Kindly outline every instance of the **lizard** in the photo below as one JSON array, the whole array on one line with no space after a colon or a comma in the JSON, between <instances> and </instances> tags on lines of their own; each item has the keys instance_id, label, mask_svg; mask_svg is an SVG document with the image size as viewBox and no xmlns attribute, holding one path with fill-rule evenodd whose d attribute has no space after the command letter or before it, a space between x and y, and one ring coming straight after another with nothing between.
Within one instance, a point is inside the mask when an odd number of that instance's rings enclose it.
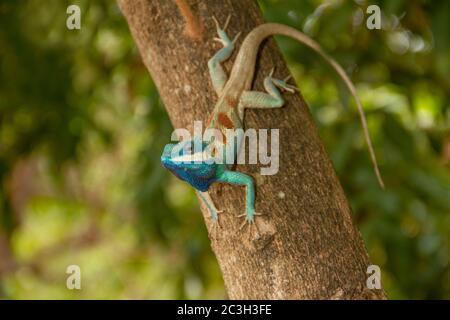
<instances>
[{"instance_id":1,"label":"lizard","mask_svg":"<svg viewBox=\"0 0 450 320\"><path fill-rule=\"evenodd\" d=\"M264 80L264 87L267 92L252 91L251 87L255 72L255 66L259 48L263 40L270 36L277 35L287 36L309 47L321 56L338 74L349 90L356 103L374 171L381 188L385 187L380 173L370 137L362 105L353 84L341 66L330 56L324 51L318 43L303 33L291 27L276 23L266 23L258 26L248 33L242 43L228 77L221 64L230 58L234 50L234 46L240 34L239 32L232 40L225 32L230 20L229 15L224 25L220 27L217 19L213 17L218 37L213 38L224 46L208 60L208 68L213 87L218 96L218 100L206 124L206 129L217 130L222 133L230 129L242 129L244 125L244 113L246 108L266 109L283 107L285 102L280 91L286 91L293 92L298 89L287 83L288 77L282 80L273 77L273 69ZM161 158L162 165L181 179L192 185L208 209L211 218L218 226L218 210L208 192L209 187L214 183L226 183L246 187L246 212L238 217L245 217L242 227L246 224L253 225L256 216L261 214L255 211L255 184L252 177L241 172L233 171L232 165L224 162L224 148L228 147L231 142L218 139L203 141L198 136L175 144L167 144L164 148ZM238 136L236 147L238 151L242 137Z\"/></svg>"}]
</instances>

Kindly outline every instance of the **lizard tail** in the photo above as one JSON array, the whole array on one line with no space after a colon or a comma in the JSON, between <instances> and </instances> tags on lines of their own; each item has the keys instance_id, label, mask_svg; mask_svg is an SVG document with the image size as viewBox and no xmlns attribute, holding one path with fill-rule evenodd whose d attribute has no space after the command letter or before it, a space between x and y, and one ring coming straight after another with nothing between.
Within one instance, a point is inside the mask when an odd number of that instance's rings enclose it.
<instances>
[{"instance_id":1,"label":"lizard tail","mask_svg":"<svg viewBox=\"0 0 450 320\"><path fill-rule=\"evenodd\" d=\"M272 23L268 23L259 26L252 30L247 36L242 44L240 52L250 52L250 50L244 50L245 46L256 48L267 37L273 35L283 35L292 38L309 47L323 57L324 60L331 65L343 81L349 90L356 103L369 153L378 182L380 187L384 189L384 183L379 170L377 161L368 129L364 111L360 100L358 96L354 85L341 66L330 56L324 51L318 43L303 33L295 29L282 24ZM256 52L254 57L245 57L256 60ZM254 61L251 62L246 65L254 65ZM238 56L237 59L242 58Z\"/></svg>"}]
</instances>

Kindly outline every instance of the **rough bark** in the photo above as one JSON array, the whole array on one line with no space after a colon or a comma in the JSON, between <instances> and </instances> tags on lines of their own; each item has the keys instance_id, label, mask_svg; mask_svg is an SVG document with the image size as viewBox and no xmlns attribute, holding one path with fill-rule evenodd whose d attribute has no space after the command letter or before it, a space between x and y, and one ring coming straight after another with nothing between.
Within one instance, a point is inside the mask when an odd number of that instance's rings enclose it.
<instances>
[{"instance_id":1,"label":"rough bark","mask_svg":"<svg viewBox=\"0 0 450 320\"><path fill-rule=\"evenodd\" d=\"M300 95L284 94L287 102L284 108L276 110L247 110L245 121L246 128L280 128L280 171L274 176L261 176L258 165L237 166L237 170L251 174L257 183L256 211L267 214L257 218L260 234L249 237L247 230L238 231L242 220L235 216L244 212L245 205L244 188L221 184L212 186L211 196L219 208L225 211L220 217L222 226L216 237L211 236L211 225L206 208L201 206L210 235L212 247L221 269L229 297L233 299L382 299L386 297L383 290L369 290L366 286L366 271L369 259L361 237L352 220L352 213L345 195L318 134L306 104ZM145 63L157 87L175 128L192 128L194 120L206 121L217 99L209 78L206 62L221 45L211 40L216 36L212 15L223 23L229 14L233 16L227 30L231 36L242 30L237 47L248 32L263 21L259 8L253 0L219 1L195 1L177 0L173 1L119 0L119 4ZM289 75L289 71L274 41L269 39L261 48L254 88L262 91L262 79L275 65L278 77ZM230 71L234 55L224 67Z\"/></svg>"}]
</instances>

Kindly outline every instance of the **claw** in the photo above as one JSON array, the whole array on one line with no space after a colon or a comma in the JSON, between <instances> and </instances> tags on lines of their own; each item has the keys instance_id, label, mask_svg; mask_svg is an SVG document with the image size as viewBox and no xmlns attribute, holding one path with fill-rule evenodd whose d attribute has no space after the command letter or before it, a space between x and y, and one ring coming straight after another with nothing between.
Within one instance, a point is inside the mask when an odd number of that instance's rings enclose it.
<instances>
[{"instance_id":1,"label":"claw","mask_svg":"<svg viewBox=\"0 0 450 320\"><path fill-rule=\"evenodd\" d=\"M219 223L220 225L219 220L219 214L224 212L224 210L215 210L214 213L210 214L209 217L213 222L214 223Z\"/></svg>"},{"instance_id":2,"label":"claw","mask_svg":"<svg viewBox=\"0 0 450 320\"><path fill-rule=\"evenodd\" d=\"M285 89L290 92L293 93L296 91L300 91L299 90L296 86L288 84L287 81L289 81L292 77L293 79L292 75L289 75L283 79L284 83L285 83L286 87Z\"/></svg>"},{"instance_id":3,"label":"claw","mask_svg":"<svg viewBox=\"0 0 450 320\"><path fill-rule=\"evenodd\" d=\"M292 93L293 93L297 91L298 93L299 91L300 90L296 87L292 85L288 85L288 88L291 90L287 90Z\"/></svg>"},{"instance_id":4,"label":"claw","mask_svg":"<svg viewBox=\"0 0 450 320\"><path fill-rule=\"evenodd\" d=\"M231 14L230 16L229 14L227 18L224 26L223 28L224 32L228 26L229 23L231 18Z\"/></svg>"},{"instance_id":5,"label":"claw","mask_svg":"<svg viewBox=\"0 0 450 320\"><path fill-rule=\"evenodd\" d=\"M295 92L295 89L290 87L291 86L287 87L289 86L286 86L282 88L284 89L284 90L288 92L293 93Z\"/></svg>"},{"instance_id":6,"label":"claw","mask_svg":"<svg viewBox=\"0 0 450 320\"><path fill-rule=\"evenodd\" d=\"M216 225L220 230L222 227L222 226L218 217L213 223L215 227Z\"/></svg>"},{"instance_id":7,"label":"claw","mask_svg":"<svg viewBox=\"0 0 450 320\"><path fill-rule=\"evenodd\" d=\"M260 233L257 223L256 222L253 224L256 230L257 235L258 235L259 237Z\"/></svg>"},{"instance_id":8,"label":"claw","mask_svg":"<svg viewBox=\"0 0 450 320\"><path fill-rule=\"evenodd\" d=\"M298 90L295 86L288 84L287 84L285 80L273 79L273 83L282 90L284 90L293 93Z\"/></svg>"},{"instance_id":9,"label":"claw","mask_svg":"<svg viewBox=\"0 0 450 320\"><path fill-rule=\"evenodd\" d=\"M211 232L212 238L216 240L218 237L218 233L219 229L222 229L222 226L218 217L215 219L211 218L212 220Z\"/></svg>"},{"instance_id":10,"label":"claw","mask_svg":"<svg viewBox=\"0 0 450 320\"><path fill-rule=\"evenodd\" d=\"M256 213L256 212L252 214L255 216L261 216L265 214L260 213ZM242 214L240 215L236 216L239 217L247 216L247 214Z\"/></svg>"},{"instance_id":11,"label":"claw","mask_svg":"<svg viewBox=\"0 0 450 320\"><path fill-rule=\"evenodd\" d=\"M239 229L242 230L245 225L246 225L247 221L248 220L243 220L245 221L241 224Z\"/></svg>"},{"instance_id":12,"label":"claw","mask_svg":"<svg viewBox=\"0 0 450 320\"><path fill-rule=\"evenodd\" d=\"M273 74L275 70L275 67L273 67L270 72L268 76L268 77L272 78Z\"/></svg>"},{"instance_id":13,"label":"claw","mask_svg":"<svg viewBox=\"0 0 450 320\"><path fill-rule=\"evenodd\" d=\"M247 224L249 227L249 231L248 235L249 239L250 240L252 236L252 232L253 228L255 229L257 237L258 236L260 235L260 232L256 222L255 223L255 219L247 219L247 217L241 225L240 228L241 231ZM259 215L261 214L256 214Z\"/></svg>"},{"instance_id":14,"label":"claw","mask_svg":"<svg viewBox=\"0 0 450 320\"><path fill-rule=\"evenodd\" d=\"M234 38L232 41L233 45L234 44L241 34L241 32L239 32Z\"/></svg>"},{"instance_id":15,"label":"claw","mask_svg":"<svg viewBox=\"0 0 450 320\"><path fill-rule=\"evenodd\" d=\"M216 29L219 30L220 30L220 27L218 21L215 17L216 16L212 16L212 18L216 26Z\"/></svg>"},{"instance_id":16,"label":"claw","mask_svg":"<svg viewBox=\"0 0 450 320\"><path fill-rule=\"evenodd\" d=\"M249 236L251 236L252 232L252 228L255 228L256 230L256 234L258 235L260 234L259 229L257 225L256 221L254 217L263 215L262 213L253 212L253 216L255 216L250 218L245 214L240 215L237 217L241 217L245 216L245 218L243 222L240 226L239 230L242 230L247 224L249 227Z\"/></svg>"},{"instance_id":17,"label":"claw","mask_svg":"<svg viewBox=\"0 0 450 320\"><path fill-rule=\"evenodd\" d=\"M287 81L291 79L292 77L292 75L289 75L282 80L287 83Z\"/></svg>"},{"instance_id":18,"label":"claw","mask_svg":"<svg viewBox=\"0 0 450 320\"><path fill-rule=\"evenodd\" d=\"M228 26L229 23L231 18L231 14L230 16L229 14L226 20L225 24L223 28L221 28L219 23L216 17L214 16L212 16L212 18L216 26L216 28L218 31L221 30L225 31Z\"/></svg>"}]
</instances>

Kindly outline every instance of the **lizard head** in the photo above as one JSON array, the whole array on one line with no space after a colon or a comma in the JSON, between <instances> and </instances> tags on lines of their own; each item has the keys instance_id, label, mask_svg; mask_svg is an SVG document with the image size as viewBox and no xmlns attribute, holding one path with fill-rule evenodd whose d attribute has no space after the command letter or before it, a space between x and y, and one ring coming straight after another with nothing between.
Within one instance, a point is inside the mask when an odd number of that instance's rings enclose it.
<instances>
[{"instance_id":1,"label":"lizard head","mask_svg":"<svg viewBox=\"0 0 450 320\"><path fill-rule=\"evenodd\" d=\"M203 191L207 191L209 187L216 179L216 173L219 165L207 154L208 144L200 140L192 139L174 144L167 144L164 149L161 159L162 165L180 179L189 183L198 190Z\"/></svg>"}]
</instances>

